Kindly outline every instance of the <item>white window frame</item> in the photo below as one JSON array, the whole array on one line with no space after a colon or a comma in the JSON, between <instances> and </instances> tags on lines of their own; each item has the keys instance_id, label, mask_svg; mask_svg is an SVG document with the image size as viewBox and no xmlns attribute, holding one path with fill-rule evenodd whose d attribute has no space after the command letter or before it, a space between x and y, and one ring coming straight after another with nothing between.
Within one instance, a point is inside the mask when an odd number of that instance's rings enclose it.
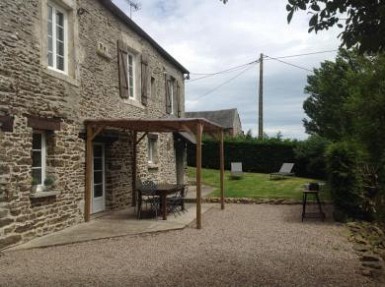
<instances>
[{"instance_id":1,"label":"white window frame","mask_svg":"<svg viewBox=\"0 0 385 287\"><path fill-rule=\"evenodd\" d=\"M33 146L32 149L32 153L35 151L39 151L41 154L41 166L39 167L35 167L31 166L31 168L32 170L37 169L41 169L41 184L37 185L40 186L44 186L44 182L46 178L46 152L47 154L46 147L46 136L44 131L33 131L33 134L40 134L41 136L41 148L39 149L33 149Z\"/></svg>"},{"instance_id":2,"label":"white window frame","mask_svg":"<svg viewBox=\"0 0 385 287\"><path fill-rule=\"evenodd\" d=\"M133 53L129 52L127 54L127 78L128 88L130 92L129 95L129 99L132 100L137 100L136 85L136 57ZM129 62L130 56L132 59L132 71L133 75L132 76L133 82L132 86L131 88L130 80L130 66ZM131 89L132 87L132 92L131 94Z\"/></svg>"},{"instance_id":3,"label":"white window frame","mask_svg":"<svg viewBox=\"0 0 385 287\"><path fill-rule=\"evenodd\" d=\"M151 164L156 164L157 162L157 143L158 141L157 136L151 135L149 135L148 138L148 163Z\"/></svg>"},{"instance_id":4,"label":"white window frame","mask_svg":"<svg viewBox=\"0 0 385 287\"><path fill-rule=\"evenodd\" d=\"M47 67L50 69L60 73L67 74L68 72L68 12L64 9L51 1L47 1L47 24L46 28L47 38L47 57L46 55ZM63 20L64 46L63 50L64 58L64 70L57 69L57 48L56 44L57 40L56 30L57 26L56 21L56 12L59 12L63 14ZM53 65L51 66L49 65L48 56L48 48L49 50L48 41L48 22L49 20L48 15L50 6L52 9L52 45Z\"/></svg>"}]
</instances>

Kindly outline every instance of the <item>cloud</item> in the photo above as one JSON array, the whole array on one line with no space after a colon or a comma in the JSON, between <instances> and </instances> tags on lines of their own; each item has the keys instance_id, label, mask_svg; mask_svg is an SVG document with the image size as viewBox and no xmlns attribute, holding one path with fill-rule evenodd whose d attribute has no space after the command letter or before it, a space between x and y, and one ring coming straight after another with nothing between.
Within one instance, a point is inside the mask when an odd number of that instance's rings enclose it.
<instances>
[{"instance_id":1,"label":"cloud","mask_svg":"<svg viewBox=\"0 0 385 287\"><path fill-rule=\"evenodd\" d=\"M337 37L339 30L333 29L316 34L307 34L309 15L301 12L295 14L291 24L287 25L286 0L265 1L261 0L232 0L225 5L216 0L141 0L141 10L133 13L133 19L166 50L192 73L211 73L247 63L259 58L260 53L274 57L337 49L339 44ZM306 76L311 73L274 60L264 60L264 125L266 134L274 135L280 130L284 137L297 138L306 138L301 120L306 117L301 106L306 97L303 91L306 84ZM230 108L238 108L244 130L252 129L256 135L258 117L257 112L259 67L255 65L251 69L232 81L228 81L242 70L193 82L186 81L186 109L191 111ZM312 70L319 67L321 61L334 58L336 53L325 53L281 60ZM129 14L128 5L122 0L113 1ZM212 89L226 82L228 83L208 94ZM199 77L192 74L192 79Z\"/></svg>"}]
</instances>

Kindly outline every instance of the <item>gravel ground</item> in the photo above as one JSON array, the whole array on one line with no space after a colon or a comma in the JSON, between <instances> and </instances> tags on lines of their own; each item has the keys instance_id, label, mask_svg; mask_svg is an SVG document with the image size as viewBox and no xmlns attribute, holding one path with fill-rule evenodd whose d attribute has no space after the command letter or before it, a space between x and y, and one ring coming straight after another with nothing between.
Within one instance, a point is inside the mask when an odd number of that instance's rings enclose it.
<instances>
[{"instance_id":1,"label":"gravel ground","mask_svg":"<svg viewBox=\"0 0 385 287\"><path fill-rule=\"evenodd\" d=\"M380 286L359 274L360 263L345 235L347 229L331 222L320 223L317 219L300 223L300 206L252 205L227 205L226 210L221 211L215 207L205 214L202 221L203 229L187 228L183 230L131 237L123 237L49 248L6 252L0 258L0 286L233 286Z\"/></svg>"}]
</instances>

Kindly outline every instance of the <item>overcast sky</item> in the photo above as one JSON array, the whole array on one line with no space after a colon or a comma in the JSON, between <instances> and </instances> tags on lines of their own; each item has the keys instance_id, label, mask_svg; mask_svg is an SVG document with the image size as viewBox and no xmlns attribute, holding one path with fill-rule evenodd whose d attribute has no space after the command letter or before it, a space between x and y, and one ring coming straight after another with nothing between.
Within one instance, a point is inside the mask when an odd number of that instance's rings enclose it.
<instances>
[{"instance_id":1,"label":"overcast sky","mask_svg":"<svg viewBox=\"0 0 385 287\"><path fill-rule=\"evenodd\" d=\"M258 90L259 64L254 64L228 73L193 81L205 74L214 73L257 60L261 52L271 57L278 57L338 49L339 41L336 36L341 32L338 28L316 34L307 34L309 16L304 12L295 14L291 24L287 24L285 7L288 0L231 0L225 6L218 0L139 0L142 9L132 13L132 19L177 60L191 72L191 80L186 82L186 111L215 110L220 109L237 108L240 114L243 129L246 133L250 128L255 136L258 130ZM301 120L305 117L301 103L307 98L303 91L306 84L306 76L324 60L333 60L337 52L329 52L315 55L280 59L306 69L297 68L274 60L264 59L264 131L270 136L274 136L280 131L284 138L292 138L303 139L307 137ZM129 8L126 0L113 0L117 5L129 15Z\"/></svg>"}]
</instances>

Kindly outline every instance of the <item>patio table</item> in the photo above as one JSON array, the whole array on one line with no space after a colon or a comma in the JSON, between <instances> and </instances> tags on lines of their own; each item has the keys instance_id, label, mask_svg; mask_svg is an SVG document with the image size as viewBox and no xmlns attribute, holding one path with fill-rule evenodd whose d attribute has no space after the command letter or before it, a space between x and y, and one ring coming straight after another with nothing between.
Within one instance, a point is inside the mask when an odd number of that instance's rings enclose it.
<instances>
[{"instance_id":1,"label":"patio table","mask_svg":"<svg viewBox=\"0 0 385 287\"><path fill-rule=\"evenodd\" d=\"M184 188L185 186L181 184L174 184L162 183L158 185L157 184L157 188L156 192L160 197L161 208L163 220L167 220L167 195L179 192L181 192L182 197L184 197ZM182 201L182 205L181 207L183 211L184 209L184 201Z\"/></svg>"},{"instance_id":2,"label":"patio table","mask_svg":"<svg viewBox=\"0 0 385 287\"><path fill-rule=\"evenodd\" d=\"M181 192L181 196L184 197L184 191L185 185L179 184L159 183L156 188L156 193L160 198L160 204L162 215L163 220L167 220L167 196L174 193ZM141 190L137 188L138 198L138 205L141 205ZM181 209L184 210L184 201L182 201L182 204ZM138 213L140 208L141 207L138 207ZM138 217L139 219L139 214Z\"/></svg>"}]
</instances>

